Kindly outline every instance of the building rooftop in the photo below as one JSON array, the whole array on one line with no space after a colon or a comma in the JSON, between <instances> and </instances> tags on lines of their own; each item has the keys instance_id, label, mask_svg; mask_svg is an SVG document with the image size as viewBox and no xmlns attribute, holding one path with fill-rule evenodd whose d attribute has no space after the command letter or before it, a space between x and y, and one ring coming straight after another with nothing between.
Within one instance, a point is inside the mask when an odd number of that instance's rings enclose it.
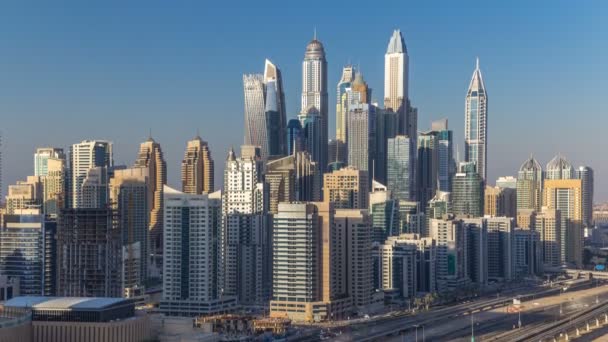
<instances>
[{"instance_id":1,"label":"building rooftop","mask_svg":"<svg viewBox=\"0 0 608 342\"><path fill-rule=\"evenodd\" d=\"M100 310L119 303L127 301L123 298L97 297L54 297L32 296L23 296L19 297L15 297L5 302L4 306L9 307L24 307L38 309L47 309L80 310Z\"/></svg>"}]
</instances>

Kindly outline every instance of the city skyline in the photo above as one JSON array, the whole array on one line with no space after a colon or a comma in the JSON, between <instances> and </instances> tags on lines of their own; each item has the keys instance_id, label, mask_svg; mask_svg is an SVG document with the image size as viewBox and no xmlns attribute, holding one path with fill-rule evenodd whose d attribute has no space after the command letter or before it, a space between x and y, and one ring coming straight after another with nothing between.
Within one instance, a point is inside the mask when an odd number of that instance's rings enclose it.
<instances>
[{"instance_id":1,"label":"city skyline","mask_svg":"<svg viewBox=\"0 0 608 342\"><path fill-rule=\"evenodd\" d=\"M246 34L260 45L256 52L245 53L236 60L230 55L230 46L196 62L191 59L222 41L210 38L207 47L193 40L178 46L193 53L185 58L187 67L197 71L190 75L168 62L154 57L140 65L133 63L146 50L175 45L164 40L158 45L139 44L122 55L115 50L125 41L113 41L114 30L102 34L91 27L79 34L101 35L107 38L83 48L71 46L74 33L65 32L67 25L83 26L82 18L66 24L48 23L55 29L43 35L57 40L59 46L73 47L75 54L65 55L31 37L20 45L4 42L7 53L3 72L12 83L6 83L2 99L9 114L1 128L3 135L3 191L23 175L32 173L34 148L45 146L67 147L84 139L102 139L114 142L115 164L130 165L137 156L138 146L152 129L152 135L162 146L167 159L169 185L175 186L179 180L179 166L184 144L200 126L202 138L209 142L215 160L222 160L231 145L237 149L242 142L243 97L240 73L259 70L265 58L269 58L283 71L288 120L294 118L299 108L301 57L312 36L312 24L296 22L287 33L276 33L281 37L290 36L286 46L279 49L263 39L270 27L260 22L260 29ZM574 9L588 14L585 24L576 19L565 26L580 24L590 32L585 39L578 40L574 33L564 34L563 28L542 40L530 38L514 43L517 31L537 27L530 35L541 39L539 23L526 22L512 33L490 28L483 36L485 41L460 47L453 46L463 42L471 25L463 24L454 43L445 42L456 35L444 25L430 32L424 32L425 25L415 26L423 18L428 19L429 9L419 8L420 18L389 20L357 37L321 18L315 26L327 53L329 90L335 89L343 67L349 60L362 71L371 88L376 89L374 99L381 104L384 53L391 31L401 29L410 57L410 100L419 110L419 131L429 129L430 121L448 117L462 159L463 154L464 98L475 56L481 57L485 83L494 95L489 121L491 135L488 150L497 157L489 158L488 182L492 185L498 176L516 175L520 165L532 153L543 166L559 151L576 166L588 164L596 171L596 202L608 200L608 195L602 174L608 167L602 157L597 159L597 139L604 119L597 114L597 107L584 99L602 88L592 86L600 77L594 77L582 87L568 87L568 103L556 106L549 98L566 98L561 88L573 84L588 73L606 72L592 68L596 57L585 50L592 46L593 36L605 29L585 7ZM227 62L234 62L225 78L206 84L204 72L214 60L228 58L218 69L225 70ZM52 56L50 65L62 70L71 62L73 67L63 80L35 57L21 58L29 50L39 51L38 56ZM508 63L500 56L501 44L488 39L490 33L496 33L512 47L521 48L522 56L510 54ZM329 95L328 117L330 138L335 132L335 98ZM19 122L23 117L44 120L45 124L25 130ZM182 26L172 23L164 38L187 36ZM546 57L528 53L537 49L556 52L550 63L539 65ZM560 45L578 48L576 63L569 52L562 51L555 40L560 32ZM556 16L547 23L556 26L567 9L547 9ZM517 21L508 10L497 22L508 27ZM85 62L87 55L99 49L108 53L104 58ZM439 57L433 54L442 44L458 53ZM542 143L552 137L566 135L575 138L556 144ZM118 20L117 26L133 27L127 20L132 11L127 10ZM139 87L145 79L169 82L165 85ZM526 87L516 88L520 80L535 89L535 95L524 94ZM534 75L543 77L544 91L530 79ZM106 9L92 17L101 24ZM245 47L249 47L245 37L233 37ZM148 9L148 20L161 14ZM170 90L171 80L177 83L179 92ZM572 112L578 113L576 123L569 122ZM229 33L232 29L220 25L220 33ZM216 179L221 179L222 168L215 168ZM568 72L561 72L560 63L571 68ZM445 73L439 76L428 68L435 68ZM124 69L131 71L120 77L115 75ZM525 107L514 105L522 100L527 101ZM228 93L234 101L222 101ZM33 34L26 30L16 36ZM44 133L49 128L58 134ZM42 108L34 102L46 103ZM551 81L564 86L549 85ZM87 11L75 7L72 11ZM42 7L41 12L53 10ZM491 13L494 9L483 8Z\"/></svg>"}]
</instances>

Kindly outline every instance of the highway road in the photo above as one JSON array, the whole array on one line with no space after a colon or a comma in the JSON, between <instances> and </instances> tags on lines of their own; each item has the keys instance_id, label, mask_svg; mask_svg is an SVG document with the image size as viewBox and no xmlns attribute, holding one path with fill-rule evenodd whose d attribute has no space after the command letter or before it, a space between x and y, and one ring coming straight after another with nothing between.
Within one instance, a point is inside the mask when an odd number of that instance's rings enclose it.
<instances>
[{"instance_id":1,"label":"highway road","mask_svg":"<svg viewBox=\"0 0 608 342\"><path fill-rule=\"evenodd\" d=\"M484 298L469 302L432 310L427 312L421 312L415 315L408 315L353 325L345 329L342 335L336 337L333 341L402 341L414 341L417 333L421 342L423 333L426 341L449 341L456 340L462 337L470 336L470 319L469 312L474 311L473 319L480 334L498 331L504 332L512 328L512 315L505 312L506 305L511 303L513 295L499 298ZM531 298L537 296L541 297L558 294L560 290L556 288L552 289L538 288L531 291L519 290ZM541 320L541 317L530 316L530 321ZM542 316L550 315L554 312L549 309ZM574 310L573 306L561 310Z\"/></svg>"},{"instance_id":2,"label":"highway road","mask_svg":"<svg viewBox=\"0 0 608 342\"><path fill-rule=\"evenodd\" d=\"M556 321L581 311L587 310L595 305L596 299L601 303L608 302L608 286L577 291L566 292L560 295L536 299L521 303L524 305L521 315L506 312L506 308L500 308L479 312L473 314L473 331L476 341L517 341L519 336L538 328L544 324ZM425 326L424 333L425 341L471 341L471 315L464 315L447 321L439 322ZM399 341L416 341L416 329L401 336L394 336L385 340L394 342ZM423 329L418 327L418 341L423 341L422 337ZM522 327L517 329L519 321L521 316Z\"/></svg>"}]
</instances>

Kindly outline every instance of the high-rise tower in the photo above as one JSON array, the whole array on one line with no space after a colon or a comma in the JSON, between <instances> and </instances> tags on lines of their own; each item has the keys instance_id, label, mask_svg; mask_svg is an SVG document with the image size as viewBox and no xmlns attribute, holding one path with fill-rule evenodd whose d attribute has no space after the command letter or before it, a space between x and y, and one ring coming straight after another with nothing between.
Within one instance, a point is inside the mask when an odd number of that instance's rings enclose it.
<instances>
[{"instance_id":1,"label":"high-rise tower","mask_svg":"<svg viewBox=\"0 0 608 342\"><path fill-rule=\"evenodd\" d=\"M355 73L354 66L348 65L343 68L342 76L337 86L336 122L336 140L346 143L347 131L347 115L349 99L348 98L349 92L348 92L354 79Z\"/></svg>"},{"instance_id":2,"label":"high-rise tower","mask_svg":"<svg viewBox=\"0 0 608 342\"><path fill-rule=\"evenodd\" d=\"M61 159L65 160L65 156L64 152L62 148L48 147L41 148L37 148L37 149L34 155L34 176L46 176L48 172L48 160L52 158L53 159Z\"/></svg>"},{"instance_id":3,"label":"high-rise tower","mask_svg":"<svg viewBox=\"0 0 608 342\"><path fill-rule=\"evenodd\" d=\"M307 45L302 68L302 91L301 112L310 112L310 106L314 106L318 110L320 118L320 126L319 143L321 153L317 161L320 165L322 173L326 169L328 162L327 158L328 148L328 105L327 82L327 63L324 48L322 44L316 37L316 32L312 41Z\"/></svg>"},{"instance_id":4,"label":"high-rise tower","mask_svg":"<svg viewBox=\"0 0 608 342\"><path fill-rule=\"evenodd\" d=\"M112 147L112 143L107 141L86 140L80 143L72 145L70 151L70 201L70 207L75 208L83 207L83 193L82 188L90 170L96 167L102 167L109 168L113 166Z\"/></svg>"},{"instance_id":5,"label":"high-rise tower","mask_svg":"<svg viewBox=\"0 0 608 342\"><path fill-rule=\"evenodd\" d=\"M160 144L150 137L140 145L140 150L137 159L134 164L135 168L148 168L149 181L148 208L150 212L149 223L150 244L151 252L157 253L161 252L162 248L163 200L163 188L167 181L167 173L166 164Z\"/></svg>"},{"instance_id":6,"label":"high-rise tower","mask_svg":"<svg viewBox=\"0 0 608 342\"><path fill-rule=\"evenodd\" d=\"M466 97L465 104L465 161L475 163L477 172L482 177L484 181L487 179L487 111L488 103L487 94L479 66L479 58L476 62L476 67L473 73Z\"/></svg>"},{"instance_id":7,"label":"high-rise tower","mask_svg":"<svg viewBox=\"0 0 608 342\"><path fill-rule=\"evenodd\" d=\"M398 113L398 134L407 135L414 139L415 138L410 131L408 88L409 84L408 78L409 74L409 59L406 46L400 30L395 30L391 36L385 56L385 67L384 104L385 108Z\"/></svg>"},{"instance_id":8,"label":"high-rise tower","mask_svg":"<svg viewBox=\"0 0 608 342\"><path fill-rule=\"evenodd\" d=\"M546 168L546 180L572 179L575 175L575 171L570 162L568 162L566 158L560 154L557 154L552 160L547 163Z\"/></svg>"},{"instance_id":9,"label":"high-rise tower","mask_svg":"<svg viewBox=\"0 0 608 342\"><path fill-rule=\"evenodd\" d=\"M529 209L540 212L542 205L542 194L544 175L541 165L532 156L522 164L518 173L517 183L517 206L518 210Z\"/></svg>"},{"instance_id":10,"label":"high-rise tower","mask_svg":"<svg viewBox=\"0 0 608 342\"><path fill-rule=\"evenodd\" d=\"M282 78L280 70L270 61L266 58L264 74L243 75L243 80L245 100L245 145L252 145L260 147L263 158L282 156L287 153L286 126L285 102L282 84Z\"/></svg>"},{"instance_id":11,"label":"high-rise tower","mask_svg":"<svg viewBox=\"0 0 608 342\"><path fill-rule=\"evenodd\" d=\"M207 142L203 141L198 134L194 139L188 142L184 158L182 162L181 176L183 193L192 194L212 193L214 188L214 163Z\"/></svg>"},{"instance_id":12,"label":"high-rise tower","mask_svg":"<svg viewBox=\"0 0 608 342\"><path fill-rule=\"evenodd\" d=\"M588 166L581 166L575 170L575 175L577 179L581 179L582 193L582 209L583 225L587 228L592 227L593 223L593 210L594 188L594 172L592 168Z\"/></svg>"}]
</instances>

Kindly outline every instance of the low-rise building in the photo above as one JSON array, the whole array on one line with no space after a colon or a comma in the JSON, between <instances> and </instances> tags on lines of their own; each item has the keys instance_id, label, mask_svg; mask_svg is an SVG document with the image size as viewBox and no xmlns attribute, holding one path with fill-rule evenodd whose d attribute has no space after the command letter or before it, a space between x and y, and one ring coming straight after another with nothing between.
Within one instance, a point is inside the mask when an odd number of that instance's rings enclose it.
<instances>
[{"instance_id":1,"label":"low-rise building","mask_svg":"<svg viewBox=\"0 0 608 342\"><path fill-rule=\"evenodd\" d=\"M121 341L121 342L146 340L152 337L149 317L145 314L136 314L134 301L122 298L80 297L47 297L27 296L25 297L16 297L5 302L2 311L6 315L28 312L31 319L29 338L21 339L22 342L52 342L56 341L67 342L92 341ZM0 337L3 333L0 328Z\"/></svg>"}]
</instances>

